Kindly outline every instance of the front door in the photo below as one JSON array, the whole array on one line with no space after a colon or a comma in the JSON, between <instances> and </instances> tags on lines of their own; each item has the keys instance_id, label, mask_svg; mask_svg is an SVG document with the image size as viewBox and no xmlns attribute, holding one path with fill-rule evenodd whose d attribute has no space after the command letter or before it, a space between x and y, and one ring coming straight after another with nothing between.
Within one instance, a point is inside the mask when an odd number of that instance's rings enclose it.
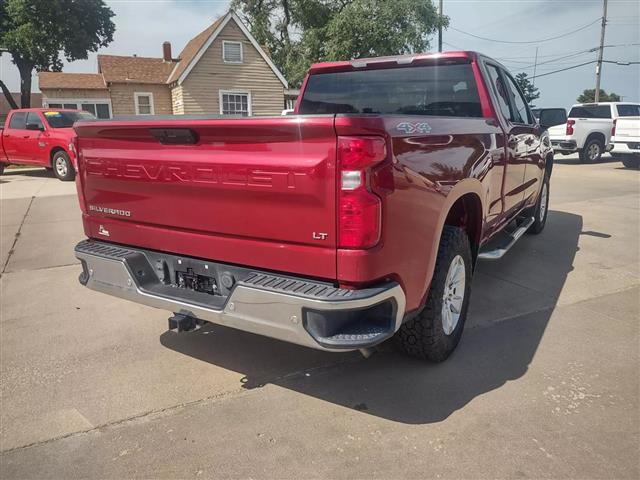
<instances>
[{"instance_id":1,"label":"front door","mask_svg":"<svg viewBox=\"0 0 640 480\"><path fill-rule=\"evenodd\" d=\"M48 166L49 161L46 149L47 145L45 129L43 121L38 112L28 112L26 122L28 136L23 143L25 162L27 162L44 166ZM32 129L37 127L37 129Z\"/></svg>"}]
</instances>

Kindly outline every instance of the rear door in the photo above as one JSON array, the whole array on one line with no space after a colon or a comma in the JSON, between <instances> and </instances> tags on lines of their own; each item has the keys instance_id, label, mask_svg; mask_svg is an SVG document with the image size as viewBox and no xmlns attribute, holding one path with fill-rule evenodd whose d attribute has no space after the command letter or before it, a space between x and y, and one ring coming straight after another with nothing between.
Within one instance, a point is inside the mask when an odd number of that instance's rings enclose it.
<instances>
[{"instance_id":1,"label":"rear door","mask_svg":"<svg viewBox=\"0 0 640 480\"><path fill-rule=\"evenodd\" d=\"M312 117L249 118L245 119L108 121L75 124L81 156L79 168L90 236L100 237L99 227L109 231L109 241L135 245L229 262L287 271L316 272L318 276L335 275L336 225L336 140L333 115Z\"/></svg>"},{"instance_id":2,"label":"rear door","mask_svg":"<svg viewBox=\"0 0 640 480\"><path fill-rule=\"evenodd\" d=\"M20 163L29 163L30 156L26 148L30 134L26 127L27 112L23 111L11 112L6 128L2 132L4 150L9 162Z\"/></svg>"}]
</instances>

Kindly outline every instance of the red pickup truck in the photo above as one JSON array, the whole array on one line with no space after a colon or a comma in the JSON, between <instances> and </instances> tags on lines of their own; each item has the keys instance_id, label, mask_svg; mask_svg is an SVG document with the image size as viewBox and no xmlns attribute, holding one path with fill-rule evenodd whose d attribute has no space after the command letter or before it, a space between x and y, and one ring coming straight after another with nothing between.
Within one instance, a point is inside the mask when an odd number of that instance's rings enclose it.
<instances>
[{"instance_id":1,"label":"red pickup truck","mask_svg":"<svg viewBox=\"0 0 640 480\"><path fill-rule=\"evenodd\" d=\"M143 120L84 121L76 123L80 202L87 239L75 247L82 264L81 283L95 290L174 312L168 327L186 332L207 321L327 351L364 350L393 337L409 355L442 362L457 345L464 326L475 262L480 258L499 259L522 234L542 232L546 220L553 155L545 129L536 122L511 75L497 62L474 52L453 52L313 64L305 80L293 116L273 118L155 118Z\"/></svg>"},{"instance_id":2,"label":"red pickup truck","mask_svg":"<svg viewBox=\"0 0 640 480\"><path fill-rule=\"evenodd\" d=\"M10 164L16 164L40 166L52 169L57 178L64 181L73 180L75 176L75 156L71 148L75 133L72 127L74 122L78 120L95 118L90 113L77 110L67 110L34 108L11 110L6 119L4 127L0 129L0 175L4 172L5 167Z\"/></svg>"}]
</instances>

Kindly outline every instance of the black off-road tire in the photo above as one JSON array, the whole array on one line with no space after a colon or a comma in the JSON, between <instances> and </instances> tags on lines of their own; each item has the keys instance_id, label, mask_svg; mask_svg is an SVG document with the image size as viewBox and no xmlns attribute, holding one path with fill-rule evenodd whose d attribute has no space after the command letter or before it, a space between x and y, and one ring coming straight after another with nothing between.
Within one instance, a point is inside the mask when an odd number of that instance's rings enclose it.
<instances>
[{"instance_id":1,"label":"black off-road tire","mask_svg":"<svg viewBox=\"0 0 640 480\"><path fill-rule=\"evenodd\" d=\"M5 163L0 162L0 174L1 176L4 172L5 168Z\"/></svg>"},{"instance_id":2,"label":"black off-road tire","mask_svg":"<svg viewBox=\"0 0 640 480\"><path fill-rule=\"evenodd\" d=\"M640 167L640 156L636 155L620 155L620 160L626 168L633 169L639 169Z\"/></svg>"},{"instance_id":3,"label":"black off-road tire","mask_svg":"<svg viewBox=\"0 0 640 480\"><path fill-rule=\"evenodd\" d=\"M434 362L441 362L447 359L457 346L460 340L464 326L471 292L472 268L472 258L469 240L465 231L460 228L445 225L439 246L433 278L426 303L420 314L403 324L394 337L397 346L410 356ZM465 289L460 316L456 327L448 336L445 332L443 327L442 312L444 298L445 284L450 265L454 259L458 255L463 259L465 272Z\"/></svg>"},{"instance_id":4,"label":"black off-road tire","mask_svg":"<svg viewBox=\"0 0 640 480\"><path fill-rule=\"evenodd\" d=\"M59 180L64 181L71 181L75 179L75 171L73 166L68 155L65 151L58 151L53 155L52 162L53 173Z\"/></svg>"},{"instance_id":5,"label":"black off-road tire","mask_svg":"<svg viewBox=\"0 0 640 480\"><path fill-rule=\"evenodd\" d=\"M546 224L548 213L550 186L549 176L545 173L543 180L543 184L537 201L532 213L534 219L534 223L528 229L527 233L532 234L538 234L542 232ZM546 188L546 196L544 193Z\"/></svg>"},{"instance_id":6,"label":"black off-road tire","mask_svg":"<svg viewBox=\"0 0 640 480\"><path fill-rule=\"evenodd\" d=\"M580 163L591 164L599 162L604 152L604 146L601 141L597 138L588 139L579 154L579 159ZM592 153L590 153L595 147L600 151L594 157Z\"/></svg>"}]
</instances>

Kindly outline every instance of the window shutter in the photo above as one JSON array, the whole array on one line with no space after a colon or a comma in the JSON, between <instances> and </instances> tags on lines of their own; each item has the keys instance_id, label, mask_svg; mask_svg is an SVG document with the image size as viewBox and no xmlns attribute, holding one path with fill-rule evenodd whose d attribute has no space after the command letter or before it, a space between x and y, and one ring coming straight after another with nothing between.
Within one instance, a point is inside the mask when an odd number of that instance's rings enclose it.
<instances>
[{"instance_id":1,"label":"window shutter","mask_svg":"<svg viewBox=\"0 0 640 480\"><path fill-rule=\"evenodd\" d=\"M225 42L223 45L223 53L225 62L234 63L242 63L242 47L241 43L237 42Z\"/></svg>"}]
</instances>

